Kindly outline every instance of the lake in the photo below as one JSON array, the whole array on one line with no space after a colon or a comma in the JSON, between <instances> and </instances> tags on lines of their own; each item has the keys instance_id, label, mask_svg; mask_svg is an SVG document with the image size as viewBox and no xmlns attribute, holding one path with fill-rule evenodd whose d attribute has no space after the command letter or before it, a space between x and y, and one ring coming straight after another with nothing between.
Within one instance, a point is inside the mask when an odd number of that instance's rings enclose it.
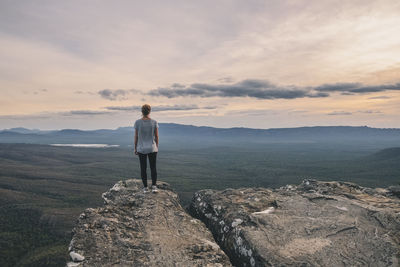
<instances>
[{"instance_id":1,"label":"lake","mask_svg":"<svg viewBox=\"0 0 400 267\"><path fill-rule=\"evenodd\" d=\"M71 147L77 147L94 148L102 148L115 147L119 147L119 145L101 144L50 144L53 146Z\"/></svg>"}]
</instances>

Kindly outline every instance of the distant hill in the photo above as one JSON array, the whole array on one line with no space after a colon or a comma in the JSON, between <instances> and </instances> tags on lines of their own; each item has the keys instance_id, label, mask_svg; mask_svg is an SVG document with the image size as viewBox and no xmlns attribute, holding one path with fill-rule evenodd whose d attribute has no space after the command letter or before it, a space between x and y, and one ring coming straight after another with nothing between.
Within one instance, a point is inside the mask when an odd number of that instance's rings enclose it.
<instances>
[{"instance_id":1,"label":"distant hill","mask_svg":"<svg viewBox=\"0 0 400 267\"><path fill-rule=\"evenodd\" d=\"M173 145L187 143L197 146L234 143L244 145L249 143L290 142L325 142L332 143L339 142L360 143L358 142L373 144L377 142L386 144L388 146L397 146L400 142L400 129L394 128L390 129L376 128L372 128L365 126L356 127L348 126L324 126L289 128L263 129L245 128L240 127L230 128L219 128L204 126L185 125L172 123L159 123L159 131L164 145ZM24 128L13 128L0 131L0 143L36 143L41 144L64 143L94 143L117 144L123 146L133 145L133 127L120 127L114 130L104 129L86 131L77 129L67 129L52 131L48 131L32 130Z\"/></svg>"},{"instance_id":2,"label":"distant hill","mask_svg":"<svg viewBox=\"0 0 400 267\"><path fill-rule=\"evenodd\" d=\"M47 131L42 131L39 129L29 129L22 127L17 127L15 128L6 129L3 131L7 131L21 133L25 134L30 133L38 133L42 132L43 133Z\"/></svg>"}]
</instances>

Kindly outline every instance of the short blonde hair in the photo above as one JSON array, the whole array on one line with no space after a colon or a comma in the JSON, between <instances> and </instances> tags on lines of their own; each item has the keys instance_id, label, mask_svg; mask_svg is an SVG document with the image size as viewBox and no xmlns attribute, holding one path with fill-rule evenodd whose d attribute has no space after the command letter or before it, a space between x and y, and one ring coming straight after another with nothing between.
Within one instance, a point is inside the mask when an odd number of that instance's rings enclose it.
<instances>
[{"instance_id":1,"label":"short blonde hair","mask_svg":"<svg viewBox=\"0 0 400 267\"><path fill-rule=\"evenodd\" d=\"M151 106L148 104L144 104L141 109L142 110L142 114L146 116L147 115L151 112Z\"/></svg>"}]
</instances>

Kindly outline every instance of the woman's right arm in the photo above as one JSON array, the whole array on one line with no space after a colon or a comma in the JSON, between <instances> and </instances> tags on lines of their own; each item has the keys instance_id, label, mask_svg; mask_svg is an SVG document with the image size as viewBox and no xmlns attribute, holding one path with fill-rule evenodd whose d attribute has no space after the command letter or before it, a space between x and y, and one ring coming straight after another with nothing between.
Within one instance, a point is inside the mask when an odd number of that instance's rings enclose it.
<instances>
[{"instance_id":1,"label":"woman's right arm","mask_svg":"<svg viewBox=\"0 0 400 267\"><path fill-rule=\"evenodd\" d=\"M155 141L158 149L159 143L159 137L158 128L156 128L155 131Z\"/></svg>"}]
</instances>

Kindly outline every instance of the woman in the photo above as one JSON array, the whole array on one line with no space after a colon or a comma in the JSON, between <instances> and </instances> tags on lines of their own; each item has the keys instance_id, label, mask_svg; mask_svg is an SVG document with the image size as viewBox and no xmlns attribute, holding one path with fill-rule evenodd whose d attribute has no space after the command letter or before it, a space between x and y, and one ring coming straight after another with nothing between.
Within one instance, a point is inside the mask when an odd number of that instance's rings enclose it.
<instances>
[{"instance_id":1,"label":"woman","mask_svg":"<svg viewBox=\"0 0 400 267\"><path fill-rule=\"evenodd\" d=\"M144 187L143 189L144 193L149 192L147 185L147 155L150 163L151 176L152 180L152 186L151 188L153 193L159 192L156 185L157 179L156 160L158 149L159 140L158 129L158 125L157 121L150 118L149 115L151 111L150 105L146 104L142 106L142 118L137 120L134 125L135 131L134 143L135 147L135 154L139 156L141 172L141 176L143 183Z\"/></svg>"}]
</instances>

